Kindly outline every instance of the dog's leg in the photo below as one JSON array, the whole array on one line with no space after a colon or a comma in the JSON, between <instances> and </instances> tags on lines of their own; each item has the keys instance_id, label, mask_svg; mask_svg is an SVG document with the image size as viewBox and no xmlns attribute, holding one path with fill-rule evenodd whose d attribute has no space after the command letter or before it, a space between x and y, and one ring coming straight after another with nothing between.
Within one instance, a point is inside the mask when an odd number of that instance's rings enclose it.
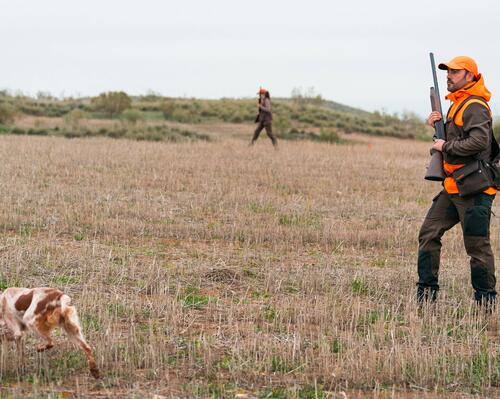
<instances>
[{"instance_id":1,"label":"dog's leg","mask_svg":"<svg viewBox=\"0 0 500 399\"><path fill-rule=\"evenodd\" d=\"M5 324L8 329L9 334L7 338L12 341L15 341L15 345L17 354L17 369L20 374L24 374L25 364L25 355L24 346L22 340L23 332L26 328L26 325L22 321L18 320L15 316L11 315L5 315L4 320Z\"/></svg>"},{"instance_id":2,"label":"dog's leg","mask_svg":"<svg viewBox=\"0 0 500 399\"><path fill-rule=\"evenodd\" d=\"M37 347L37 352L42 352L46 350L51 349L54 345L51 335L51 332L54 327L49 321L49 319L52 315L52 313L45 312L37 315L33 313L25 313L23 320L24 324L40 338L45 341L45 344L39 344Z\"/></svg>"},{"instance_id":3,"label":"dog's leg","mask_svg":"<svg viewBox=\"0 0 500 399\"><path fill-rule=\"evenodd\" d=\"M88 363L91 375L95 378L100 378L100 374L91 348L87 343L81 331L81 328L78 316L76 310L73 306L65 306L62 317L63 319L63 327L66 332L73 343L80 347L85 354L87 358Z\"/></svg>"},{"instance_id":4,"label":"dog's leg","mask_svg":"<svg viewBox=\"0 0 500 399\"><path fill-rule=\"evenodd\" d=\"M17 356L17 361L15 362L17 371L19 377L25 374L26 367L25 348L25 344L23 341L22 336L20 337L15 338L15 345Z\"/></svg>"},{"instance_id":5,"label":"dog's leg","mask_svg":"<svg viewBox=\"0 0 500 399\"><path fill-rule=\"evenodd\" d=\"M42 328L38 328L34 329L39 337L45 340L45 344L39 344L37 347L37 352L42 352L47 350L53 348L54 345L53 340L51 334L51 330L43 329L43 326Z\"/></svg>"},{"instance_id":6,"label":"dog's leg","mask_svg":"<svg viewBox=\"0 0 500 399\"><path fill-rule=\"evenodd\" d=\"M12 335L11 340L19 341L22 336L23 332L26 328L26 326L22 321L18 320L15 316L9 314L5 314L7 315L4 315L4 322L9 331Z\"/></svg>"},{"instance_id":7,"label":"dog's leg","mask_svg":"<svg viewBox=\"0 0 500 399\"><path fill-rule=\"evenodd\" d=\"M20 374L24 374L25 364L25 357L24 346L22 342L23 331L26 329L26 325L21 321L17 319L14 315L8 314L4 316L4 321L9 333L7 339L15 341L16 350L17 354L17 369Z\"/></svg>"}]
</instances>

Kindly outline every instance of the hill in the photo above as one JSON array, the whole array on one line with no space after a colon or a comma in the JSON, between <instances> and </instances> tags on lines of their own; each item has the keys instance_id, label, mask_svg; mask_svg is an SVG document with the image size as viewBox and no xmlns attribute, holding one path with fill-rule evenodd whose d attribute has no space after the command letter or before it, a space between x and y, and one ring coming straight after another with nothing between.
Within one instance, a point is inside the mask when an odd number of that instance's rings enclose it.
<instances>
[{"instance_id":1,"label":"hill","mask_svg":"<svg viewBox=\"0 0 500 399\"><path fill-rule=\"evenodd\" d=\"M103 97L58 99L45 94L36 98L0 92L0 131L6 133L42 135L61 135L66 137L97 136L124 137L151 140L209 139L198 131L197 126L204 124L252 124L256 114L256 99L234 99L226 98L215 100L176 98L149 95L130 97L123 92L122 100L126 100L125 109L119 112L114 112L101 106ZM376 112L369 112L320 98L320 97L273 98L274 123L273 128L281 139L308 139L318 141L339 142L343 136L353 133L360 133L377 136L389 136L402 138L429 139L431 132L418 117L412 114L392 115ZM178 130L172 131L172 122ZM49 123L44 118L52 118Z\"/></svg>"}]
</instances>

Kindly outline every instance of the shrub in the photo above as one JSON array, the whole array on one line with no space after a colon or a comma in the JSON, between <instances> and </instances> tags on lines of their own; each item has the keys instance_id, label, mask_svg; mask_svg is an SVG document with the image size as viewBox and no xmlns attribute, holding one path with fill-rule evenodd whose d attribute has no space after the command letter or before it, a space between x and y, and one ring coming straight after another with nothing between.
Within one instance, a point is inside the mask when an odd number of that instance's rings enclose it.
<instances>
[{"instance_id":1,"label":"shrub","mask_svg":"<svg viewBox=\"0 0 500 399\"><path fill-rule=\"evenodd\" d=\"M291 126L290 120L280 114L274 117L273 126L277 134L283 134L289 130Z\"/></svg>"},{"instance_id":2,"label":"shrub","mask_svg":"<svg viewBox=\"0 0 500 399\"><path fill-rule=\"evenodd\" d=\"M64 116L64 121L66 125L74 129L78 128L82 119L85 119L87 116L85 112L79 109L74 109L68 113Z\"/></svg>"},{"instance_id":3,"label":"shrub","mask_svg":"<svg viewBox=\"0 0 500 399\"><path fill-rule=\"evenodd\" d=\"M166 100L164 101L163 101L160 107L161 111L162 112L165 119L171 119L173 115L176 108L176 103L172 100Z\"/></svg>"},{"instance_id":4,"label":"shrub","mask_svg":"<svg viewBox=\"0 0 500 399\"><path fill-rule=\"evenodd\" d=\"M0 103L0 124L9 124L13 122L14 120L15 115L16 111L14 107L9 104L5 103Z\"/></svg>"},{"instance_id":5,"label":"shrub","mask_svg":"<svg viewBox=\"0 0 500 399\"><path fill-rule=\"evenodd\" d=\"M30 135L41 136L46 136L50 133L49 132L47 129L41 128L31 128L27 130L26 134Z\"/></svg>"},{"instance_id":6,"label":"shrub","mask_svg":"<svg viewBox=\"0 0 500 399\"><path fill-rule=\"evenodd\" d=\"M5 133L21 135L36 135L40 136L44 135L61 136L67 138L73 138L96 137L103 136L117 139L124 138L124 139L154 141L172 142L189 141L211 141L210 136L192 131L160 125L154 126L142 125L132 126L128 126L124 124L115 124L114 126L102 127L97 129L89 126L82 126L76 129L70 127L38 128L33 128L25 129L17 127L10 129L0 130L0 133Z\"/></svg>"},{"instance_id":7,"label":"shrub","mask_svg":"<svg viewBox=\"0 0 500 399\"><path fill-rule=\"evenodd\" d=\"M97 97L92 98L91 103L95 111L99 111L104 113L111 117L114 117L119 115L125 110L131 107L132 101L130 97L124 92L112 92L102 93Z\"/></svg>"},{"instance_id":8,"label":"shrub","mask_svg":"<svg viewBox=\"0 0 500 399\"><path fill-rule=\"evenodd\" d=\"M127 109L122 113L121 118L133 125L134 125L139 121L144 120L144 116L139 110L133 109Z\"/></svg>"},{"instance_id":9,"label":"shrub","mask_svg":"<svg viewBox=\"0 0 500 399\"><path fill-rule=\"evenodd\" d=\"M177 122L184 123L197 123L201 121L201 120L200 116L196 114L193 110L189 109L181 108L176 108L171 116L170 120L171 119Z\"/></svg>"},{"instance_id":10,"label":"shrub","mask_svg":"<svg viewBox=\"0 0 500 399\"><path fill-rule=\"evenodd\" d=\"M236 113L232 115L230 119L230 122L235 123L242 123L244 121L244 117L239 113Z\"/></svg>"},{"instance_id":11,"label":"shrub","mask_svg":"<svg viewBox=\"0 0 500 399\"><path fill-rule=\"evenodd\" d=\"M323 127L320 131L320 134L318 140L319 141L327 142L332 143L340 143L341 139L338 133L335 129L331 128L327 129Z\"/></svg>"},{"instance_id":12,"label":"shrub","mask_svg":"<svg viewBox=\"0 0 500 399\"><path fill-rule=\"evenodd\" d=\"M315 134L313 132L309 132L304 130L300 130L293 128L288 131L281 134L280 133L280 138L286 140L314 140L314 138Z\"/></svg>"}]
</instances>

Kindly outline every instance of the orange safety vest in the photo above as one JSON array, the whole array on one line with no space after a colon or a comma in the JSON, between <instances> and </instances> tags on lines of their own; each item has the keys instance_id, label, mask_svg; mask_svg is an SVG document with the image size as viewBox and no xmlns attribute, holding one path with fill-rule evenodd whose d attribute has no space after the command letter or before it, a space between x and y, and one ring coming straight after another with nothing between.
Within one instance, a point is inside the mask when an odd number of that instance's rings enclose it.
<instances>
[{"instance_id":1,"label":"orange safety vest","mask_svg":"<svg viewBox=\"0 0 500 399\"><path fill-rule=\"evenodd\" d=\"M468 106L473 103L479 103L485 106L489 111L491 116L491 110L486 102L486 101L475 98L469 100L469 97L461 102L454 102L448 113L448 119L453 121L457 126L463 126L463 114ZM450 174L464 166L464 164L450 164L443 160L443 168L447 176L445 179L443 184L445 189L448 194L458 194L459 192L455 179ZM491 195L495 195L498 190L493 187L490 187L482 192L486 194Z\"/></svg>"}]
</instances>

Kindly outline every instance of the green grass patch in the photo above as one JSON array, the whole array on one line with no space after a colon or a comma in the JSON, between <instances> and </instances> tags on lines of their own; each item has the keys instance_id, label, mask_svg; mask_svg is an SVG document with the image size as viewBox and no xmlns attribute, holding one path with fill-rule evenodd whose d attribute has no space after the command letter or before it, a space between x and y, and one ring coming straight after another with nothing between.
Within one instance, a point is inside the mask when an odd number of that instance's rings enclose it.
<instances>
[{"instance_id":1,"label":"green grass patch","mask_svg":"<svg viewBox=\"0 0 500 399\"><path fill-rule=\"evenodd\" d=\"M369 293L369 289L368 285L365 280L357 278L355 278L351 283L351 290L354 295L366 295Z\"/></svg>"},{"instance_id":2,"label":"green grass patch","mask_svg":"<svg viewBox=\"0 0 500 399\"><path fill-rule=\"evenodd\" d=\"M0 134L7 134L11 133L11 132L13 128L8 126L2 125L0 123Z\"/></svg>"},{"instance_id":3,"label":"green grass patch","mask_svg":"<svg viewBox=\"0 0 500 399\"><path fill-rule=\"evenodd\" d=\"M290 372L295 369L297 369L296 365L286 359L283 358L278 356L273 356L271 359L271 364L270 371L276 373L285 373Z\"/></svg>"},{"instance_id":4,"label":"green grass patch","mask_svg":"<svg viewBox=\"0 0 500 399\"><path fill-rule=\"evenodd\" d=\"M78 277L61 275L62 276L54 276L52 279L52 284L53 284L57 286L64 286L73 284L77 284L81 281Z\"/></svg>"},{"instance_id":5,"label":"green grass patch","mask_svg":"<svg viewBox=\"0 0 500 399\"><path fill-rule=\"evenodd\" d=\"M272 388L267 388L260 392L258 397L261 399L287 399L288 397L287 393L285 389L280 387L270 387Z\"/></svg>"},{"instance_id":6,"label":"green grass patch","mask_svg":"<svg viewBox=\"0 0 500 399\"><path fill-rule=\"evenodd\" d=\"M264 320L268 322L269 323L271 323L275 321L277 316L277 312L275 308L269 305L265 305L263 309L263 314Z\"/></svg>"},{"instance_id":7,"label":"green grass patch","mask_svg":"<svg viewBox=\"0 0 500 399\"><path fill-rule=\"evenodd\" d=\"M313 227L318 228L321 224L321 219L319 215L314 213L309 213L305 214L283 214L278 216L278 223L283 226L298 226Z\"/></svg>"},{"instance_id":8,"label":"green grass patch","mask_svg":"<svg viewBox=\"0 0 500 399\"><path fill-rule=\"evenodd\" d=\"M10 287L9 283L8 282L5 278L4 276L0 276L0 290L2 290L2 291Z\"/></svg>"},{"instance_id":9,"label":"green grass patch","mask_svg":"<svg viewBox=\"0 0 500 399\"><path fill-rule=\"evenodd\" d=\"M97 314L93 313L86 312L80 315L80 316L84 331L89 331L87 330L96 331L102 331L102 325L101 320Z\"/></svg>"},{"instance_id":10,"label":"green grass patch","mask_svg":"<svg viewBox=\"0 0 500 399\"><path fill-rule=\"evenodd\" d=\"M183 307L188 308L200 309L209 304L211 300L211 297L205 295L192 293L183 297L180 301Z\"/></svg>"},{"instance_id":11,"label":"green grass patch","mask_svg":"<svg viewBox=\"0 0 500 399\"><path fill-rule=\"evenodd\" d=\"M209 296L201 294L198 288L194 287L187 287L182 295L178 299L182 306L182 307L192 309L201 309L207 305L211 302L215 300L215 299Z\"/></svg>"},{"instance_id":12,"label":"green grass patch","mask_svg":"<svg viewBox=\"0 0 500 399\"><path fill-rule=\"evenodd\" d=\"M307 140L311 141L331 143L338 144L343 144L349 141L342 139L337 129L331 127L329 128L321 128L320 133L317 133L300 129L293 128L285 132L283 132L279 135L280 139L287 140ZM308 121L309 123L314 124L314 121Z\"/></svg>"},{"instance_id":13,"label":"green grass patch","mask_svg":"<svg viewBox=\"0 0 500 399\"><path fill-rule=\"evenodd\" d=\"M83 233L75 233L73 237L75 241L80 241L84 240L85 236Z\"/></svg>"},{"instance_id":14,"label":"green grass patch","mask_svg":"<svg viewBox=\"0 0 500 399\"><path fill-rule=\"evenodd\" d=\"M130 309L124 304L120 303L110 303L106 304L106 311L110 316L114 316L120 318L124 318L128 317L130 313Z\"/></svg>"},{"instance_id":15,"label":"green grass patch","mask_svg":"<svg viewBox=\"0 0 500 399\"><path fill-rule=\"evenodd\" d=\"M334 338L331 343L330 346L330 352L336 354L343 352L344 348L344 347L342 343L338 338Z\"/></svg>"},{"instance_id":16,"label":"green grass patch","mask_svg":"<svg viewBox=\"0 0 500 399\"><path fill-rule=\"evenodd\" d=\"M276 212L276 207L273 205L269 203L264 203L250 202L248 205L248 209L254 213L260 214L263 213L267 213L272 214Z\"/></svg>"}]
</instances>

